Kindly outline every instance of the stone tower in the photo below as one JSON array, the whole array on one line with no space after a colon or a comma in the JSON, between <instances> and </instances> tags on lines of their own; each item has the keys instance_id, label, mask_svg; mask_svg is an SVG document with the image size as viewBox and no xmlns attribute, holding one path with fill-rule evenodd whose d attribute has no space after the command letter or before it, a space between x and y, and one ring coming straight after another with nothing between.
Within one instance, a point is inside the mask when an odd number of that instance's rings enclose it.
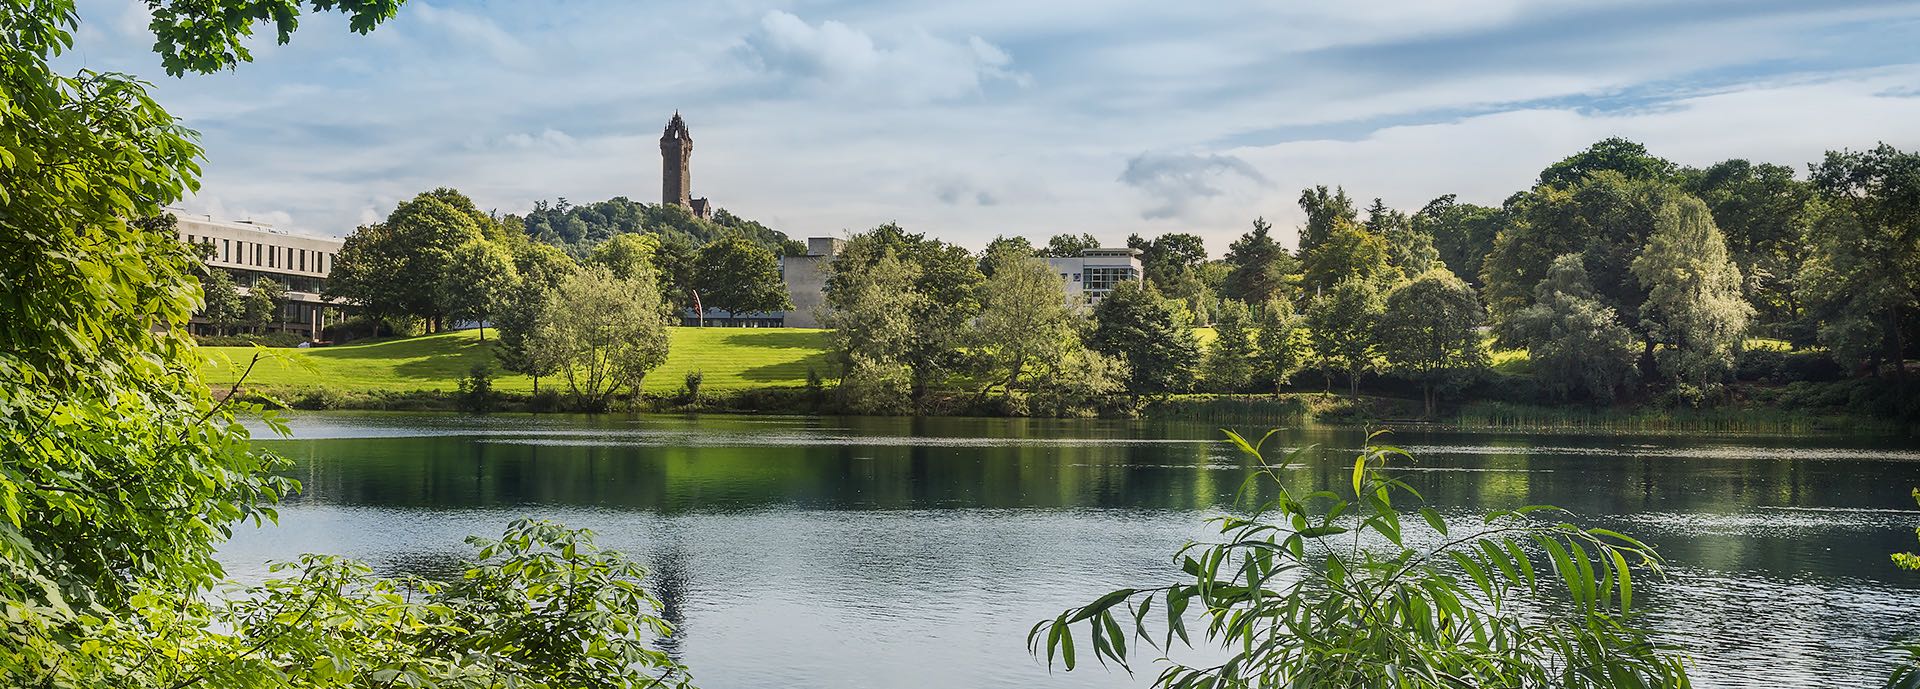
<instances>
[{"instance_id":1,"label":"stone tower","mask_svg":"<svg viewBox=\"0 0 1920 689\"><path fill-rule=\"evenodd\" d=\"M663 204L675 204L691 208L690 179L690 159L693 148L693 140L680 114L676 111L666 126L660 141L660 148L663 159Z\"/></svg>"}]
</instances>

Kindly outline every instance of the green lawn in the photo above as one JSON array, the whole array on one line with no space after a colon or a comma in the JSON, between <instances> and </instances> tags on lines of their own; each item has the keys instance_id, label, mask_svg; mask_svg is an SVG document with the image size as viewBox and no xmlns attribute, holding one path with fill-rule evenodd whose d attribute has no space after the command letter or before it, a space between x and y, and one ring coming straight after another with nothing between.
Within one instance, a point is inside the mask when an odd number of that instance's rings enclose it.
<instances>
[{"instance_id":1,"label":"green lawn","mask_svg":"<svg viewBox=\"0 0 1920 689\"><path fill-rule=\"evenodd\" d=\"M492 362L492 341L480 342L477 331L467 331L310 349L270 349L278 358L260 361L247 380L248 387L281 390L327 388L342 392L452 390L476 363ZM817 367L823 376L828 374L824 360L829 331L791 328L675 328L671 330L672 346L667 362L647 376L646 388L651 394L678 390L687 372L701 370L705 389L717 390L804 385L809 366ZM256 351L245 347L203 347L205 380L220 389L230 386ZM495 387L509 391L530 391L533 382L527 377L499 372ZM542 380L543 387L559 381Z\"/></svg>"}]
</instances>

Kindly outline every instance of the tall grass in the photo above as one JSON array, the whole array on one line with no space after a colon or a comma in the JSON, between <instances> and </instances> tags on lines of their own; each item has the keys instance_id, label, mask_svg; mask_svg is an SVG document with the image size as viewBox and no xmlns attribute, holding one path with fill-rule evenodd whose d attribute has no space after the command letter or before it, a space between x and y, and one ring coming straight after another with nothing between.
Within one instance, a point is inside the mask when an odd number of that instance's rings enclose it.
<instances>
[{"instance_id":1,"label":"tall grass","mask_svg":"<svg viewBox=\"0 0 1920 689\"><path fill-rule=\"evenodd\" d=\"M1848 415L1824 414L1769 408L1666 409L1660 408L1621 409L1571 406L1543 406L1496 402L1474 402L1462 406L1454 416L1452 424L1464 428L1541 431L1665 434L1702 433L1771 434L1785 435L1842 431L1861 432L1892 432L1898 430L1892 422Z\"/></svg>"}]
</instances>

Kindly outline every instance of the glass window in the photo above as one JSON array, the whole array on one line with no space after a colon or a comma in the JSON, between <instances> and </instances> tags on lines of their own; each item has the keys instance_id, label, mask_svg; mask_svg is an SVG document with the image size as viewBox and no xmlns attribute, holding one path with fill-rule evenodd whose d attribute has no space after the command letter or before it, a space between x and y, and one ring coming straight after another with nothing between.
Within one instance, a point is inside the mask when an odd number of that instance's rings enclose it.
<instances>
[{"instance_id":1,"label":"glass window","mask_svg":"<svg viewBox=\"0 0 1920 689\"><path fill-rule=\"evenodd\" d=\"M221 260L227 262L231 262L232 249L230 240L226 239L221 239Z\"/></svg>"},{"instance_id":2,"label":"glass window","mask_svg":"<svg viewBox=\"0 0 1920 689\"><path fill-rule=\"evenodd\" d=\"M307 270L307 250L299 250L299 270L303 271Z\"/></svg>"},{"instance_id":3,"label":"glass window","mask_svg":"<svg viewBox=\"0 0 1920 689\"><path fill-rule=\"evenodd\" d=\"M256 243L254 248L253 265L258 266L260 265L262 258L262 245Z\"/></svg>"}]
</instances>

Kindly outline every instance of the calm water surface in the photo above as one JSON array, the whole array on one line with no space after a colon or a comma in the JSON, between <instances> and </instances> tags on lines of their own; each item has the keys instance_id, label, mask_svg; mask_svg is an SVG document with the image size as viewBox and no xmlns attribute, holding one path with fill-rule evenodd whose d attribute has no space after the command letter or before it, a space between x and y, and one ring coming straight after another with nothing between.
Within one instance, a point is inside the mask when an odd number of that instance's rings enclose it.
<instances>
[{"instance_id":1,"label":"calm water surface","mask_svg":"<svg viewBox=\"0 0 1920 689\"><path fill-rule=\"evenodd\" d=\"M1204 518L1224 510L1250 469L1209 426L1146 423L952 419L470 417L380 414L310 414L294 418L294 439L266 442L292 459L306 492L282 507L280 527L242 528L221 557L242 581L263 578L266 563L306 552L332 552L366 559L380 571L443 574L459 568L469 534L495 535L514 517L539 516L597 530L603 543L640 559L682 633L669 643L705 689L917 687L1124 687L1144 685L1154 670L1135 678L1098 668L1051 673L1025 653L1024 634L1034 621L1123 585L1165 582L1177 574L1170 557L1186 540L1207 535ZM1394 440L1419 456L1405 475L1450 519L1466 520L1487 509L1545 503L1570 508L1586 523L1627 531L1657 545L1673 564L1668 582L1641 584L1650 622L1695 649L1695 683L1702 687L1861 687L1885 677L1889 642L1920 634L1920 575L1895 571L1886 554L1913 548L1920 517L1908 492L1920 483L1920 452L1911 441L1848 439L1588 437L1402 432ZM1299 487L1339 485L1362 438L1355 432L1300 430L1277 435L1274 443L1334 448L1291 475Z\"/></svg>"}]
</instances>

